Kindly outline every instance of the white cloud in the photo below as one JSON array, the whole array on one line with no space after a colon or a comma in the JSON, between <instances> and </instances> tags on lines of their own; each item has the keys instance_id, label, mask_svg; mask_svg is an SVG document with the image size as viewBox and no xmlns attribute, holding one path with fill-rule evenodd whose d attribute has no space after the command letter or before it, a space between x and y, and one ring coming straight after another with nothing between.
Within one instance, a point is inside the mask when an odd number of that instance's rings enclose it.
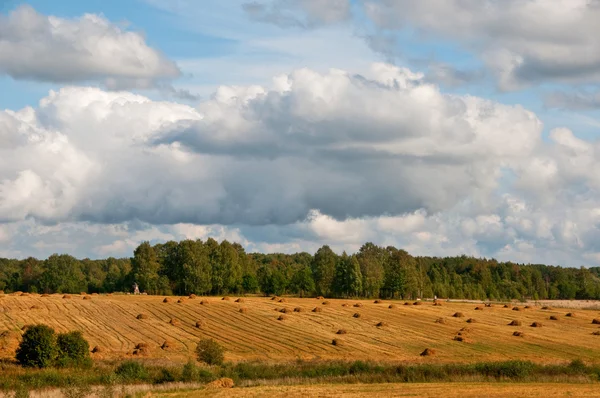
<instances>
[{"instance_id":1,"label":"white cloud","mask_svg":"<svg viewBox=\"0 0 600 398\"><path fill-rule=\"evenodd\" d=\"M443 255L469 254L574 265L595 260L599 241L600 212L597 144L582 140L569 130L555 129L549 143L541 140L542 125L533 112L476 97L443 94L421 74L384 64L376 64L368 75L362 76L336 69L324 74L305 68L275 78L271 87L251 86L223 87L196 108L170 102L156 102L135 94L72 86L49 94L36 108L0 112L0 219L3 224L0 235L10 237L3 253L48 255L53 248L71 248L77 256L129 255L142 240L203 239L210 237L240 242L249 250L313 251L324 243L338 250L354 251L365 241L402 247L416 254Z\"/></svg>"},{"instance_id":2,"label":"white cloud","mask_svg":"<svg viewBox=\"0 0 600 398\"><path fill-rule=\"evenodd\" d=\"M178 66L156 50L149 47L141 34L124 30L100 15L88 14L76 19L67 19L39 14L31 6L21 6L6 16L0 15L0 72L17 79L25 79L58 83L73 82L100 81L112 89L127 88L152 88L179 76L180 72Z\"/></svg>"}]
</instances>

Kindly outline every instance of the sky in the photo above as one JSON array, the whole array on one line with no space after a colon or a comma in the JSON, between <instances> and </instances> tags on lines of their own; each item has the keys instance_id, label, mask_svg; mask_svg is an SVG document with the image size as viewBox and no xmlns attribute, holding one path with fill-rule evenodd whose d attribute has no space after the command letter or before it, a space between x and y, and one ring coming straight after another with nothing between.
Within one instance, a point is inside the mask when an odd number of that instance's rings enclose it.
<instances>
[{"instance_id":1,"label":"sky","mask_svg":"<svg viewBox=\"0 0 600 398\"><path fill-rule=\"evenodd\" d=\"M240 242L249 252L313 252L326 243L338 252L356 252L364 242L396 246L416 255L444 256L465 255L525 263L542 263L575 267L600 265L600 48L600 0L200 0L30 0L0 0L0 257L46 257L54 253L68 253L81 258L129 257L140 242L214 238Z\"/></svg>"}]
</instances>

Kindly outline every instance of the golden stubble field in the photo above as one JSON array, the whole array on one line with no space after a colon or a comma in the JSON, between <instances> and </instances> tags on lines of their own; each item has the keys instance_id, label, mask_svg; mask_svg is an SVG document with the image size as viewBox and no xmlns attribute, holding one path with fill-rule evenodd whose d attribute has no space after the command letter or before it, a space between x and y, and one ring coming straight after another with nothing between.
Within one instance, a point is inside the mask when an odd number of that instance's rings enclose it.
<instances>
[{"instance_id":1,"label":"golden stubble field","mask_svg":"<svg viewBox=\"0 0 600 398\"><path fill-rule=\"evenodd\" d=\"M593 318L600 318L600 312L591 310L544 309L519 305L520 312L497 304L491 307L470 303L442 303L437 307L430 302L414 305L396 301L351 300L286 298L284 302L261 297L250 297L236 303L237 296L225 301L221 297L187 298L170 297L167 304L158 296L104 295L83 296L75 295L64 299L62 295L39 296L6 295L0 298L0 358L12 358L24 326L37 323L49 324L58 331L81 330L92 347L99 346L100 352L91 355L96 359L146 358L150 360L183 362L192 357L197 341L202 338L213 338L226 347L226 361L265 360L271 362L284 362L298 359L311 360L365 360L419 363L458 363L518 359L547 363L563 362L579 358L590 363L600 363L600 336L592 333L600 330L599 325L592 324ZM426 357L419 356L426 347L435 350L435 355ZM148 347L135 353L135 346L144 342ZM507 326L513 320L521 321L521 326ZM337 347L331 343L336 338L343 343ZM540 322L543 327L530 327L533 322ZM459 332L464 341L454 341ZM452 317L457 312L463 313L464 317ZM515 331L522 332L523 336L512 336ZM342 328L347 334L336 334ZM277 310L288 309L285 315ZM573 317L565 316L570 312L575 313ZM145 319L136 319L142 313ZM436 323L441 318L444 323Z\"/></svg>"}]
</instances>

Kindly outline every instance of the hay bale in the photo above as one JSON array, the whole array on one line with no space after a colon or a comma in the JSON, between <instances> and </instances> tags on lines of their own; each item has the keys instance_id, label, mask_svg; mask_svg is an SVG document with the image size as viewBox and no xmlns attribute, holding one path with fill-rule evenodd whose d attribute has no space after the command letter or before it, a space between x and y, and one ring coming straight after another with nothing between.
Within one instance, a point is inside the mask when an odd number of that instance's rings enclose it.
<instances>
[{"instance_id":1,"label":"hay bale","mask_svg":"<svg viewBox=\"0 0 600 398\"><path fill-rule=\"evenodd\" d=\"M474 310L483 310L483 308L478 306L474 308L476 309Z\"/></svg>"},{"instance_id":2,"label":"hay bale","mask_svg":"<svg viewBox=\"0 0 600 398\"><path fill-rule=\"evenodd\" d=\"M512 321L507 325L512 326L521 326L522 324L522 322L518 320L514 320Z\"/></svg>"},{"instance_id":3,"label":"hay bale","mask_svg":"<svg viewBox=\"0 0 600 398\"><path fill-rule=\"evenodd\" d=\"M373 302L376 304L381 304L382 302L383 301L378 299Z\"/></svg>"},{"instance_id":4,"label":"hay bale","mask_svg":"<svg viewBox=\"0 0 600 398\"><path fill-rule=\"evenodd\" d=\"M404 302L405 307L406 306L410 305L410 303L408 302Z\"/></svg>"},{"instance_id":5,"label":"hay bale","mask_svg":"<svg viewBox=\"0 0 600 398\"><path fill-rule=\"evenodd\" d=\"M295 307L293 311L294 312L303 312L304 310L303 308L299 307Z\"/></svg>"},{"instance_id":6,"label":"hay bale","mask_svg":"<svg viewBox=\"0 0 600 398\"><path fill-rule=\"evenodd\" d=\"M61 298L66 299L71 299L71 295L66 294Z\"/></svg>"},{"instance_id":7,"label":"hay bale","mask_svg":"<svg viewBox=\"0 0 600 398\"><path fill-rule=\"evenodd\" d=\"M165 340L161 346L161 349L165 350L171 347L172 345L171 341Z\"/></svg>"},{"instance_id":8,"label":"hay bale","mask_svg":"<svg viewBox=\"0 0 600 398\"><path fill-rule=\"evenodd\" d=\"M239 298L234 301L237 303L244 303L246 300L243 298Z\"/></svg>"},{"instance_id":9,"label":"hay bale","mask_svg":"<svg viewBox=\"0 0 600 398\"><path fill-rule=\"evenodd\" d=\"M277 320L282 321L286 319L286 316L284 315L280 315L277 319Z\"/></svg>"},{"instance_id":10,"label":"hay bale","mask_svg":"<svg viewBox=\"0 0 600 398\"><path fill-rule=\"evenodd\" d=\"M332 341L332 345L337 346L343 346L344 344L344 342L342 340L338 339L333 339Z\"/></svg>"},{"instance_id":11,"label":"hay bale","mask_svg":"<svg viewBox=\"0 0 600 398\"><path fill-rule=\"evenodd\" d=\"M132 353L133 355L138 356L145 356L149 354L149 350L147 348L143 348L141 349L135 349Z\"/></svg>"},{"instance_id":12,"label":"hay bale","mask_svg":"<svg viewBox=\"0 0 600 398\"><path fill-rule=\"evenodd\" d=\"M201 328L205 326L205 322L203 320L199 320L195 323L195 327L197 328Z\"/></svg>"},{"instance_id":13,"label":"hay bale","mask_svg":"<svg viewBox=\"0 0 600 398\"><path fill-rule=\"evenodd\" d=\"M173 325L174 326L178 326L180 324L179 320L178 320L175 318L171 318L169 322L169 324Z\"/></svg>"},{"instance_id":14,"label":"hay bale","mask_svg":"<svg viewBox=\"0 0 600 398\"><path fill-rule=\"evenodd\" d=\"M187 297L190 299L194 299L198 297L194 294L191 294Z\"/></svg>"},{"instance_id":15,"label":"hay bale","mask_svg":"<svg viewBox=\"0 0 600 398\"><path fill-rule=\"evenodd\" d=\"M507 304L506 304L502 307L505 308L509 308L511 307Z\"/></svg>"},{"instance_id":16,"label":"hay bale","mask_svg":"<svg viewBox=\"0 0 600 398\"><path fill-rule=\"evenodd\" d=\"M514 311L522 311L522 308L521 308L517 306L516 306L511 309Z\"/></svg>"},{"instance_id":17,"label":"hay bale","mask_svg":"<svg viewBox=\"0 0 600 398\"><path fill-rule=\"evenodd\" d=\"M87 296L83 296L83 300L92 300L92 297L90 296L85 295Z\"/></svg>"},{"instance_id":18,"label":"hay bale","mask_svg":"<svg viewBox=\"0 0 600 398\"><path fill-rule=\"evenodd\" d=\"M591 335L600 335L600 331L595 331L591 333L593 334Z\"/></svg>"},{"instance_id":19,"label":"hay bale","mask_svg":"<svg viewBox=\"0 0 600 398\"><path fill-rule=\"evenodd\" d=\"M415 305L421 305L424 304L420 301L416 301L412 304Z\"/></svg>"},{"instance_id":20,"label":"hay bale","mask_svg":"<svg viewBox=\"0 0 600 398\"><path fill-rule=\"evenodd\" d=\"M287 314L287 313L291 313L293 311L288 309L288 308L284 308L279 311L279 312Z\"/></svg>"},{"instance_id":21,"label":"hay bale","mask_svg":"<svg viewBox=\"0 0 600 398\"><path fill-rule=\"evenodd\" d=\"M475 323L478 321L474 320L476 319L470 318L465 322L470 323Z\"/></svg>"},{"instance_id":22,"label":"hay bale","mask_svg":"<svg viewBox=\"0 0 600 398\"><path fill-rule=\"evenodd\" d=\"M233 388L234 386L234 381L230 378L223 378L216 380L207 384L206 388L210 389L223 388Z\"/></svg>"},{"instance_id":23,"label":"hay bale","mask_svg":"<svg viewBox=\"0 0 600 398\"><path fill-rule=\"evenodd\" d=\"M243 307L239 309L240 314L241 313L245 313L244 314L248 312L248 309L245 307Z\"/></svg>"},{"instance_id":24,"label":"hay bale","mask_svg":"<svg viewBox=\"0 0 600 398\"><path fill-rule=\"evenodd\" d=\"M335 333L339 335L346 334L347 334L347 331L344 329L340 329Z\"/></svg>"},{"instance_id":25,"label":"hay bale","mask_svg":"<svg viewBox=\"0 0 600 398\"><path fill-rule=\"evenodd\" d=\"M433 349L426 348L423 352L421 352L420 356L432 356L436 354L436 351Z\"/></svg>"},{"instance_id":26,"label":"hay bale","mask_svg":"<svg viewBox=\"0 0 600 398\"><path fill-rule=\"evenodd\" d=\"M557 321L559 319L555 316L551 316L550 315L549 320L553 320Z\"/></svg>"},{"instance_id":27,"label":"hay bale","mask_svg":"<svg viewBox=\"0 0 600 398\"><path fill-rule=\"evenodd\" d=\"M552 308L548 306L544 306L540 309L545 310L552 310Z\"/></svg>"},{"instance_id":28,"label":"hay bale","mask_svg":"<svg viewBox=\"0 0 600 398\"><path fill-rule=\"evenodd\" d=\"M377 322L376 327L386 327L389 325L385 322L382 321L378 323Z\"/></svg>"},{"instance_id":29,"label":"hay bale","mask_svg":"<svg viewBox=\"0 0 600 398\"><path fill-rule=\"evenodd\" d=\"M322 305L330 305L330 302L328 301L324 301L323 300Z\"/></svg>"},{"instance_id":30,"label":"hay bale","mask_svg":"<svg viewBox=\"0 0 600 398\"><path fill-rule=\"evenodd\" d=\"M48 294L42 294L41 297L50 297L50 295Z\"/></svg>"},{"instance_id":31,"label":"hay bale","mask_svg":"<svg viewBox=\"0 0 600 398\"><path fill-rule=\"evenodd\" d=\"M40 309L40 307L36 305L34 305L30 307L30 310L35 310Z\"/></svg>"},{"instance_id":32,"label":"hay bale","mask_svg":"<svg viewBox=\"0 0 600 398\"><path fill-rule=\"evenodd\" d=\"M84 296L88 293L84 292L80 292L81 297L82 296Z\"/></svg>"},{"instance_id":33,"label":"hay bale","mask_svg":"<svg viewBox=\"0 0 600 398\"><path fill-rule=\"evenodd\" d=\"M462 336L459 335L455 336L453 340L455 341L464 342L465 340L466 339Z\"/></svg>"},{"instance_id":34,"label":"hay bale","mask_svg":"<svg viewBox=\"0 0 600 398\"><path fill-rule=\"evenodd\" d=\"M524 337L524 333L519 331L515 331L514 333L513 331L513 336L522 337Z\"/></svg>"},{"instance_id":35,"label":"hay bale","mask_svg":"<svg viewBox=\"0 0 600 398\"><path fill-rule=\"evenodd\" d=\"M363 304L361 303L355 303L353 306L353 307L358 308L363 307Z\"/></svg>"},{"instance_id":36,"label":"hay bale","mask_svg":"<svg viewBox=\"0 0 600 398\"><path fill-rule=\"evenodd\" d=\"M443 318L439 318L435 320L435 323L444 324L446 323L446 320Z\"/></svg>"},{"instance_id":37,"label":"hay bale","mask_svg":"<svg viewBox=\"0 0 600 398\"><path fill-rule=\"evenodd\" d=\"M442 303L437 301L433 303L433 306L442 306Z\"/></svg>"},{"instance_id":38,"label":"hay bale","mask_svg":"<svg viewBox=\"0 0 600 398\"><path fill-rule=\"evenodd\" d=\"M489 308L493 307L493 304L489 303L485 303L485 307L489 307Z\"/></svg>"},{"instance_id":39,"label":"hay bale","mask_svg":"<svg viewBox=\"0 0 600 398\"><path fill-rule=\"evenodd\" d=\"M323 296L319 296L315 299L320 300L324 300L324 297Z\"/></svg>"},{"instance_id":40,"label":"hay bale","mask_svg":"<svg viewBox=\"0 0 600 398\"><path fill-rule=\"evenodd\" d=\"M574 313L567 313L566 316L569 317L576 317L576 314Z\"/></svg>"},{"instance_id":41,"label":"hay bale","mask_svg":"<svg viewBox=\"0 0 600 398\"><path fill-rule=\"evenodd\" d=\"M529 326L538 328L542 327L542 323L538 322L534 322Z\"/></svg>"},{"instance_id":42,"label":"hay bale","mask_svg":"<svg viewBox=\"0 0 600 398\"><path fill-rule=\"evenodd\" d=\"M168 303L171 302L171 299L167 297L165 297L162 302L164 303Z\"/></svg>"},{"instance_id":43,"label":"hay bale","mask_svg":"<svg viewBox=\"0 0 600 398\"><path fill-rule=\"evenodd\" d=\"M279 297L275 296L274 296L270 299L272 300L270 301L279 300Z\"/></svg>"},{"instance_id":44,"label":"hay bale","mask_svg":"<svg viewBox=\"0 0 600 398\"><path fill-rule=\"evenodd\" d=\"M360 313L356 313L352 315L354 316L352 317L356 318L360 318L361 317Z\"/></svg>"},{"instance_id":45,"label":"hay bale","mask_svg":"<svg viewBox=\"0 0 600 398\"><path fill-rule=\"evenodd\" d=\"M532 308L528 305L526 305L525 307L524 305L524 309L528 309Z\"/></svg>"},{"instance_id":46,"label":"hay bale","mask_svg":"<svg viewBox=\"0 0 600 398\"><path fill-rule=\"evenodd\" d=\"M464 317L464 314L461 312L457 312L453 314L453 317L460 318Z\"/></svg>"},{"instance_id":47,"label":"hay bale","mask_svg":"<svg viewBox=\"0 0 600 398\"><path fill-rule=\"evenodd\" d=\"M103 349L101 347L97 346L96 346L90 351L93 353L99 353L103 352Z\"/></svg>"},{"instance_id":48,"label":"hay bale","mask_svg":"<svg viewBox=\"0 0 600 398\"><path fill-rule=\"evenodd\" d=\"M311 311L316 313L318 312L322 312L322 308L320 307L316 307Z\"/></svg>"},{"instance_id":49,"label":"hay bale","mask_svg":"<svg viewBox=\"0 0 600 398\"><path fill-rule=\"evenodd\" d=\"M31 295L28 293L21 293L20 296L23 297L27 297Z\"/></svg>"},{"instance_id":50,"label":"hay bale","mask_svg":"<svg viewBox=\"0 0 600 398\"><path fill-rule=\"evenodd\" d=\"M138 314L136 318L139 320L148 319L148 316L147 315L142 313L143 314Z\"/></svg>"},{"instance_id":51,"label":"hay bale","mask_svg":"<svg viewBox=\"0 0 600 398\"><path fill-rule=\"evenodd\" d=\"M396 305L392 304L391 304L387 307L390 309L395 309L396 307Z\"/></svg>"},{"instance_id":52,"label":"hay bale","mask_svg":"<svg viewBox=\"0 0 600 398\"><path fill-rule=\"evenodd\" d=\"M95 293L90 294L93 296L97 296L100 294L93 292Z\"/></svg>"},{"instance_id":53,"label":"hay bale","mask_svg":"<svg viewBox=\"0 0 600 398\"><path fill-rule=\"evenodd\" d=\"M184 303L184 299L182 298L181 298L177 300L177 303L182 304L180 303Z\"/></svg>"},{"instance_id":54,"label":"hay bale","mask_svg":"<svg viewBox=\"0 0 600 398\"><path fill-rule=\"evenodd\" d=\"M285 298L282 298L277 301L280 303L285 303L289 301Z\"/></svg>"},{"instance_id":55,"label":"hay bale","mask_svg":"<svg viewBox=\"0 0 600 398\"><path fill-rule=\"evenodd\" d=\"M346 303L344 303L343 302L342 307L349 307L350 305Z\"/></svg>"},{"instance_id":56,"label":"hay bale","mask_svg":"<svg viewBox=\"0 0 600 398\"><path fill-rule=\"evenodd\" d=\"M232 299L228 296L226 296L222 298L222 301L229 301Z\"/></svg>"},{"instance_id":57,"label":"hay bale","mask_svg":"<svg viewBox=\"0 0 600 398\"><path fill-rule=\"evenodd\" d=\"M600 319L597 318L592 320L592 324L600 324Z\"/></svg>"},{"instance_id":58,"label":"hay bale","mask_svg":"<svg viewBox=\"0 0 600 398\"><path fill-rule=\"evenodd\" d=\"M201 300L200 304L203 305L208 305L210 302L207 300Z\"/></svg>"},{"instance_id":59,"label":"hay bale","mask_svg":"<svg viewBox=\"0 0 600 398\"><path fill-rule=\"evenodd\" d=\"M146 343L142 342L137 344L136 343L135 349L139 350L140 349L148 349L149 347L150 346Z\"/></svg>"}]
</instances>

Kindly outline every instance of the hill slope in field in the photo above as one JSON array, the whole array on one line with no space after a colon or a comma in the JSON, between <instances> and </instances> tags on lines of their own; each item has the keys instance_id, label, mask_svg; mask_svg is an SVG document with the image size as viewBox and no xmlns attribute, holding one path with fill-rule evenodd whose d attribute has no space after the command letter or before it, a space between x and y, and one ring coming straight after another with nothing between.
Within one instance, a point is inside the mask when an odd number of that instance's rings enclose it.
<instances>
[{"instance_id":1,"label":"hill slope in field","mask_svg":"<svg viewBox=\"0 0 600 398\"><path fill-rule=\"evenodd\" d=\"M131 357L137 343L147 343L148 351L134 356L181 361L191 358L199 338L212 338L226 346L226 360L267 360L275 362L302 359L323 359L393 361L467 362L518 359L547 363L579 359L600 364L600 336L591 334L600 330L591 320L599 316L597 311L576 310L576 317L567 317L568 309L542 309L538 307L517 311L498 305L475 310L476 304L454 303L407 305L403 302L387 301L377 304L370 300L326 300L290 298L284 303L261 297L245 298L243 303L215 298L179 299L173 296L167 304L159 296L95 295L86 300L77 294L66 300L60 294L43 297L38 295L22 296L8 295L0 298L0 358L13 357L23 327L29 324L44 323L54 327L58 331L81 330L92 346L99 346L102 352L92 355L98 359L107 359ZM435 349L435 355L426 358L419 355L426 348ZM278 319L282 308L289 310L283 321ZM331 345L334 337L344 342L341 346ZM507 326L513 320L521 321L522 326ZM464 343L454 340L460 330ZM543 327L531 327L532 322L541 322ZM455 312L462 312L465 317L452 317ZM512 336L515 331L523 332L523 337ZM145 314L147 319L136 319L139 314ZM322 312L311 312L316 307L322 308ZM347 334L335 334L342 328ZM169 347L160 348L166 340ZM202 322L202 327L195 327L198 321ZM441 317L445 323L435 323ZM303 312L292 312L299 307ZM360 302L363 307L353 307ZM375 326L384 321L384 326Z\"/></svg>"}]
</instances>

